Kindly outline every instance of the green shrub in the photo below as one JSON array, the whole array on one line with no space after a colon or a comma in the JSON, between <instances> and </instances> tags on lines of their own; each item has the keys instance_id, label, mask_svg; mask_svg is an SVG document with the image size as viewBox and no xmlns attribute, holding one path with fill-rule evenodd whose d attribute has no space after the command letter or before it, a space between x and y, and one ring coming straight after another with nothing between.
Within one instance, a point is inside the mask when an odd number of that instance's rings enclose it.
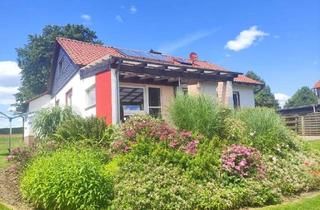
<instances>
[{"instance_id":1,"label":"green shrub","mask_svg":"<svg viewBox=\"0 0 320 210\"><path fill-rule=\"evenodd\" d=\"M233 185L225 186L219 186L219 183L211 181L207 182L202 185L199 185L195 188L196 192L196 196L195 203L196 209L217 209L221 210L234 209L238 209L244 207L254 207L266 205L275 204L280 202L280 195L272 190L270 187L261 182L248 180L242 180L241 182Z\"/></svg>"},{"instance_id":2,"label":"green shrub","mask_svg":"<svg viewBox=\"0 0 320 210\"><path fill-rule=\"evenodd\" d=\"M104 120L94 117L83 118L79 116L72 118L61 123L58 127L54 135L55 140L61 143L74 143L81 142L91 146L109 147L111 142L118 137L118 132L116 126L107 126Z\"/></svg>"},{"instance_id":3,"label":"green shrub","mask_svg":"<svg viewBox=\"0 0 320 210\"><path fill-rule=\"evenodd\" d=\"M194 96L178 94L177 96L170 106L169 111L171 120L178 128L191 131L200 133L204 135L209 138L211 138L215 135L221 136L223 132L224 124L224 118L231 112L226 108L224 108L214 102L211 98L201 95Z\"/></svg>"},{"instance_id":4,"label":"green shrub","mask_svg":"<svg viewBox=\"0 0 320 210\"><path fill-rule=\"evenodd\" d=\"M247 138L246 133L247 128L246 127L245 123L241 120L233 117L227 117L224 121L225 126L224 129L223 138L224 138L229 141L227 142L232 144L243 141L247 141L245 139Z\"/></svg>"},{"instance_id":5,"label":"green shrub","mask_svg":"<svg viewBox=\"0 0 320 210\"><path fill-rule=\"evenodd\" d=\"M183 176L178 168L171 165L165 164L158 165L150 161L144 164L140 162L129 162L120 168L123 169L118 173L119 175L115 182L115 197L112 203L112 209L164 209L196 209L193 205L195 197L194 190L195 188L193 183Z\"/></svg>"},{"instance_id":6,"label":"green shrub","mask_svg":"<svg viewBox=\"0 0 320 210\"><path fill-rule=\"evenodd\" d=\"M58 106L54 106L56 107L44 108L42 109L35 114L35 117L33 123L33 130L37 138L43 138L41 139L52 136L58 127L62 122L73 118L76 116L69 107L62 108Z\"/></svg>"},{"instance_id":7,"label":"green shrub","mask_svg":"<svg viewBox=\"0 0 320 210\"><path fill-rule=\"evenodd\" d=\"M103 164L101 155L91 150L83 149L69 148L65 149L59 150L47 156L41 156L35 159L29 167L24 172L21 179L21 189L23 197L37 207L47 209L100 209L106 207L112 198L113 196L113 185L112 176L103 172Z\"/></svg>"},{"instance_id":8,"label":"green shrub","mask_svg":"<svg viewBox=\"0 0 320 210\"><path fill-rule=\"evenodd\" d=\"M315 190L319 189L320 185L320 178L319 174L312 173L319 171L319 160L305 156L304 154L296 152L289 152L285 158L279 158L275 156L271 156L267 157L266 164L267 162L268 179L272 182L273 188L278 190L282 194L287 196L290 195L298 194L304 191Z\"/></svg>"},{"instance_id":9,"label":"green shrub","mask_svg":"<svg viewBox=\"0 0 320 210\"><path fill-rule=\"evenodd\" d=\"M245 123L246 128L247 128L246 132L247 138L245 143L251 146L255 147L261 151L268 152L272 151L277 153L280 155L286 155L279 150L285 149L296 149L296 146L290 133L283 123L280 117L273 109L265 108L248 108L246 109L242 109L235 112L236 117Z\"/></svg>"}]
</instances>

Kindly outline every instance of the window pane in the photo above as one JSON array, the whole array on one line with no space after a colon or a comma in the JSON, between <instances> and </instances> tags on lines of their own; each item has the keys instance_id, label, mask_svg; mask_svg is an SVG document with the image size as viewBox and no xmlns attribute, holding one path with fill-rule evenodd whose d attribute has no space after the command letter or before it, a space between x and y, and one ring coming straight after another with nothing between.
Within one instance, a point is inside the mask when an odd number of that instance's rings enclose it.
<instances>
[{"instance_id":1,"label":"window pane","mask_svg":"<svg viewBox=\"0 0 320 210\"><path fill-rule=\"evenodd\" d=\"M234 91L233 94L233 98L234 108L239 108L240 106L240 95L238 91Z\"/></svg>"},{"instance_id":2,"label":"window pane","mask_svg":"<svg viewBox=\"0 0 320 210\"><path fill-rule=\"evenodd\" d=\"M92 87L88 89L87 92L87 104L88 108L90 106L92 106L96 104L96 91L95 87Z\"/></svg>"},{"instance_id":3,"label":"window pane","mask_svg":"<svg viewBox=\"0 0 320 210\"><path fill-rule=\"evenodd\" d=\"M162 105L160 103L160 88L149 88L149 106L158 106Z\"/></svg>"},{"instance_id":4,"label":"window pane","mask_svg":"<svg viewBox=\"0 0 320 210\"><path fill-rule=\"evenodd\" d=\"M120 110L121 118L123 121L124 117L136 114L138 114L144 111L144 93L143 88L142 88L120 87Z\"/></svg>"}]
</instances>

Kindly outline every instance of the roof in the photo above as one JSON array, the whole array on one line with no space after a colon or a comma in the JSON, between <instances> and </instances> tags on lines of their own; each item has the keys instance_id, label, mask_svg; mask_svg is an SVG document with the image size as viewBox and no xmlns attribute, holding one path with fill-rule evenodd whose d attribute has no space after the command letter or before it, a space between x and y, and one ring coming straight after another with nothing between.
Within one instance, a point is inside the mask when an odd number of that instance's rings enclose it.
<instances>
[{"instance_id":1,"label":"roof","mask_svg":"<svg viewBox=\"0 0 320 210\"><path fill-rule=\"evenodd\" d=\"M112 47L108 46L104 46L99 44L94 44L66 38L60 37L56 39L60 45L66 52L74 63L81 66L85 66L102 58L106 56L129 57L129 56L122 54L119 48ZM198 60L193 63L193 67L196 67L219 71L227 71L226 69L215 64L204 61ZM238 77L234 79L235 82L248 84L251 85L261 85L262 83L249 78L243 75L239 75ZM181 58L169 55L165 55L168 61L176 65L182 65L178 62ZM185 59L186 61L191 62L189 59Z\"/></svg>"},{"instance_id":2,"label":"roof","mask_svg":"<svg viewBox=\"0 0 320 210\"><path fill-rule=\"evenodd\" d=\"M24 103L28 103L37 99L48 94L48 91L46 91L44 92L29 99L25 101L24 102Z\"/></svg>"},{"instance_id":3,"label":"roof","mask_svg":"<svg viewBox=\"0 0 320 210\"><path fill-rule=\"evenodd\" d=\"M104 46L102 45L89 43L60 37L56 39L58 40L57 41L66 52L75 64L79 65L84 66L107 55L120 56L122 55L115 49L111 47Z\"/></svg>"},{"instance_id":4,"label":"roof","mask_svg":"<svg viewBox=\"0 0 320 210\"><path fill-rule=\"evenodd\" d=\"M256 85L263 85L263 83L250 78L244 75L238 75L234 80L234 82L241 83Z\"/></svg>"},{"instance_id":5,"label":"roof","mask_svg":"<svg viewBox=\"0 0 320 210\"><path fill-rule=\"evenodd\" d=\"M320 79L319 82L318 80L314 86L315 87L313 88L320 89Z\"/></svg>"}]
</instances>

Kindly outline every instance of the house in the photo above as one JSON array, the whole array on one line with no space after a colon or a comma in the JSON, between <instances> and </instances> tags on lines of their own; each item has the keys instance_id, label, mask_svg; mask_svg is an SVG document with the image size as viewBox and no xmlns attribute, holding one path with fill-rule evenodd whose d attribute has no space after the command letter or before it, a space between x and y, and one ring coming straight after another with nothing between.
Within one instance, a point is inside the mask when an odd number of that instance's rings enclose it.
<instances>
[{"instance_id":1,"label":"house","mask_svg":"<svg viewBox=\"0 0 320 210\"><path fill-rule=\"evenodd\" d=\"M205 94L220 101L223 105L234 107L254 107L254 87L264 85L237 72L229 71L219 66L199 59L197 53L191 53L188 59L163 54L153 50L146 52L93 44L64 38L57 38L52 67L48 84L47 92L28 101L28 117L26 118L25 137L32 136L32 114L43 107L54 106L71 106L73 110L83 116L97 116L105 119L108 124L120 122L129 115L140 113L146 113L167 119L167 108L175 95L176 91L180 89L191 94Z\"/></svg>"}]
</instances>

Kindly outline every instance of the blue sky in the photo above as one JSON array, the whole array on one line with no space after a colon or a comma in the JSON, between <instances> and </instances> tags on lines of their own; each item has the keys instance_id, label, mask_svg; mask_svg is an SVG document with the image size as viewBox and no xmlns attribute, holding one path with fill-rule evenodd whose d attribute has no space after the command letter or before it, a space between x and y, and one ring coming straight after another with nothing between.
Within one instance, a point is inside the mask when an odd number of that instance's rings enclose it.
<instances>
[{"instance_id":1,"label":"blue sky","mask_svg":"<svg viewBox=\"0 0 320 210\"><path fill-rule=\"evenodd\" d=\"M26 1L2 0L0 4L0 44L0 111L8 111L8 103L13 101L11 95L19 84L18 69L15 64L16 58L15 48L23 46L27 41L28 34L40 33L44 26L50 24L63 25L69 23L84 24L96 31L98 36L105 44L121 47L145 50L156 49L175 55L186 57L192 51L197 52L200 59L207 60L235 71L245 72L252 69L261 76L271 87L274 93L283 94L282 97L290 96L299 88L304 85L311 87L320 77L320 1L316 0L297 1L287 0L279 0L257 1L253 0L189 1L84 1Z\"/></svg>"}]
</instances>

